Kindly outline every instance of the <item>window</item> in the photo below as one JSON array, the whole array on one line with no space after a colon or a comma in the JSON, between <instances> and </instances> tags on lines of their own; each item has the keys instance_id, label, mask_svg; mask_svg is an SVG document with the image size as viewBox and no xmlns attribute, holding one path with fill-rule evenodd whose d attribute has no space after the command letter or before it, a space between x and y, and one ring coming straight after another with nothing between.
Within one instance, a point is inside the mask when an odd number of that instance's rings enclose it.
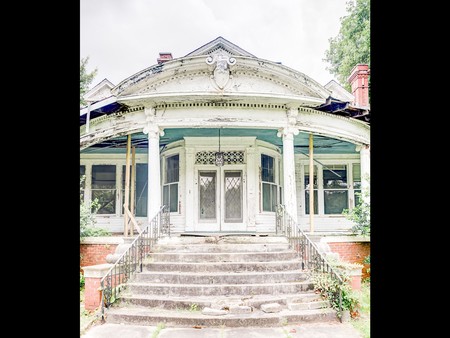
<instances>
[{"instance_id":1,"label":"window","mask_svg":"<svg viewBox=\"0 0 450 338\"><path fill-rule=\"evenodd\" d=\"M80 201L84 201L85 181L85 167L84 165L80 165Z\"/></svg>"},{"instance_id":2,"label":"window","mask_svg":"<svg viewBox=\"0 0 450 338\"><path fill-rule=\"evenodd\" d=\"M148 164L136 164L135 191L135 199L134 197L135 208L134 213L136 217L143 217L147 216L147 193L148 171ZM125 186L126 168L125 164L122 168L122 184L121 188L122 198L122 214L124 214L125 192ZM130 190L130 199L129 204L131 201L131 187ZM131 165L130 167L130 180L131 178Z\"/></svg>"},{"instance_id":3,"label":"window","mask_svg":"<svg viewBox=\"0 0 450 338\"><path fill-rule=\"evenodd\" d=\"M357 163L353 164L353 179L354 199L354 206L358 205L360 201L361 197L360 198L361 188L361 172L360 165L361 164Z\"/></svg>"},{"instance_id":4,"label":"window","mask_svg":"<svg viewBox=\"0 0 450 338\"><path fill-rule=\"evenodd\" d=\"M99 208L97 212L99 214L114 214L116 209L115 207L116 187L116 165L92 165L92 200L98 199L99 203Z\"/></svg>"},{"instance_id":5,"label":"window","mask_svg":"<svg viewBox=\"0 0 450 338\"><path fill-rule=\"evenodd\" d=\"M330 165L323 168L323 178L324 200L324 210L325 214L342 214L343 210L348 208L348 196L347 173L346 165Z\"/></svg>"},{"instance_id":6,"label":"window","mask_svg":"<svg viewBox=\"0 0 450 338\"><path fill-rule=\"evenodd\" d=\"M310 212L310 207L309 203L310 203L309 199L310 195L310 188L309 181L310 183L309 169L309 165L305 165L304 168L304 176L305 198L305 214L309 214ZM314 214L318 214L318 195L317 174L317 166L314 166L313 186L314 190Z\"/></svg>"},{"instance_id":7,"label":"window","mask_svg":"<svg viewBox=\"0 0 450 338\"><path fill-rule=\"evenodd\" d=\"M179 171L179 154L166 158L165 167L165 179L163 187L163 204L169 207L170 212L174 212L178 211L178 193Z\"/></svg>"},{"instance_id":8,"label":"window","mask_svg":"<svg viewBox=\"0 0 450 338\"><path fill-rule=\"evenodd\" d=\"M275 173L274 158L267 155L261 154L261 169L262 191L262 201L263 211L276 212L277 196L277 190L278 188L275 182Z\"/></svg>"}]
</instances>

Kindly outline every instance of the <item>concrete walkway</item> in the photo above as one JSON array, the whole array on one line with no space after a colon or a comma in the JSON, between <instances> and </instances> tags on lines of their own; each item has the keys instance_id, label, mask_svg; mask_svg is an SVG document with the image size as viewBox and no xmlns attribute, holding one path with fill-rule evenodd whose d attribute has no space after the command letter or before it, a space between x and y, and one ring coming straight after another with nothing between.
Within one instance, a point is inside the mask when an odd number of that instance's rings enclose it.
<instances>
[{"instance_id":1,"label":"concrete walkway","mask_svg":"<svg viewBox=\"0 0 450 338\"><path fill-rule=\"evenodd\" d=\"M156 326L123 325L121 324L104 324L91 327L81 338L195 338L297 338L362 338L361 334L349 323L330 322L328 323L313 323L294 325L288 325L280 327L270 328L232 328L228 327L218 328L164 328L159 330Z\"/></svg>"}]
</instances>

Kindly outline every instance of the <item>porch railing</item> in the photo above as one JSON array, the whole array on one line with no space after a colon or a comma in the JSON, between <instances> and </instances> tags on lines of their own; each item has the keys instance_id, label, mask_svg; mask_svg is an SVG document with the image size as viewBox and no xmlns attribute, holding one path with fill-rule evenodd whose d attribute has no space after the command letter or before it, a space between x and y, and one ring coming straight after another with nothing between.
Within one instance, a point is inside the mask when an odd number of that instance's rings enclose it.
<instances>
[{"instance_id":1,"label":"porch railing","mask_svg":"<svg viewBox=\"0 0 450 338\"><path fill-rule=\"evenodd\" d=\"M150 253L158 238L164 235L170 236L170 213L168 207L162 206L156 215L152 218L150 222L136 237L132 242L129 247L117 260L101 280L101 308L102 320L104 320L104 310L112 304L117 299L119 294L124 287L126 282L138 271L143 272L143 261Z\"/></svg>"},{"instance_id":2,"label":"porch railing","mask_svg":"<svg viewBox=\"0 0 450 338\"><path fill-rule=\"evenodd\" d=\"M344 282L343 278L336 271L327 260L323 254L319 251L316 245L300 228L297 223L287 211L285 210L284 205L277 205L276 214L276 233L284 235L288 238L290 248L294 249L301 261L302 270L306 270L325 273L329 275L332 280L336 281L339 286L336 293L332 297L338 301L338 316L342 322L342 286Z\"/></svg>"}]
</instances>

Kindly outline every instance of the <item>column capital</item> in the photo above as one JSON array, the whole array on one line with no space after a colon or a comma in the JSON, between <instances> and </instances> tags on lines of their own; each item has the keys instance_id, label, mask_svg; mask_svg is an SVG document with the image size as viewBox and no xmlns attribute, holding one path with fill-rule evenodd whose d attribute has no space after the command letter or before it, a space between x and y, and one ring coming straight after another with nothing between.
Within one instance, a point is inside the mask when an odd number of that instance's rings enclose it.
<instances>
[{"instance_id":1,"label":"column capital","mask_svg":"<svg viewBox=\"0 0 450 338\"><path fill-rule=\"evenodd\" d=\"M366 144L358 144L360 145L356 145L355 150L357 152L369 151L370 149L370 145Z\"/></svg>"},{"instance_id":2,"label":"column capital","mask_svg":"<svg viewBox=\"0 0 450 338\"><path fill-rule=\"evenodd\" d=\"M149 137L157 138L165 135L164 128L161 128L157 125L152 123L148 123L143 129L143 133L146 134L148 134Z\"/></svg>"},{"instance_id":3,"label":"column capital","mask_svg":"<svg viewBox=\"0 0 450 338\"><path fill-rule=\"evenodd\" d=\"M288 127L280 128L277 133L277 136L285 138L286 137L292 137L299 134L299 129L295 127L289 126Z\"/></svg>"}]
</instances>

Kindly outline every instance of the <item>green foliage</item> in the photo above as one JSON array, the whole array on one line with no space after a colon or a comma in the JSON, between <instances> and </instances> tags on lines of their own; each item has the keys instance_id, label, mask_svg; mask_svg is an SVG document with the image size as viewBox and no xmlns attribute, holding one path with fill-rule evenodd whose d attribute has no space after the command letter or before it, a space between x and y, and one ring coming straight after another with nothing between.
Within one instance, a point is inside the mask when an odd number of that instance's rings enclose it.
<instances>
[{"instance_id":1,"label":"green foliage","mask_svg":"<svg viewBox=\"0 0 450 338\"><path fill-rule=\"evenodd\" d=\"M111 236L110 232L104 229L95 227L96 220L95 216L99 207L99 203L97 199L91 202L86 204L83 199L83 183L85 179L85 175L80 178L80 240L85 237Z\"/></svg>"},{"instance_id":2,"label":"green foliage","mask_svg":"<svg viewBox=\"0 0 450 338\"><path fill-rule=\"evenodd\" d=\"M369 267L366 267L366 272L369 276L365 278L364 279L363 281L367 283L370 283L370 255L369 255L365 257L363 261L364 264L369 264Z\"/></svg>"},{"instance_id":3,"label":"green foliage","mask_svg":"<svg viewBox=\"0 0 450 338\"><path fill-rule=\"evenodd\" d=\"M347 79L350 75L352 69L358 64L368 64L370 69L370 0L349 0L347 3L347 11L348 15L341 18L341 27L337 36L329 39L329 48L325 53L325 61L332 65L326 69L333 73L339 81L349 92L351 89Z\"/></svg>"},{"instance_id":4,"label":"green foliage","mask_svg":"<svg viewBox=\"0 0 450 338\"><path fill-rule=\"evenodd\" d=\"M199 309L198 304L194 303L193 302L190 306L189 311L193 312L198 311L199 311Z\"/></svg>"},{"instance_id":5,"label":"green foliage","mask_svg":"<svg viewBox=\"0 0 450 338\"><path fill-rule=\"evenodd\" d=\"M156 329L153 333L151 337L152 338L157 338L161 330L163 330L165 328L165 324L161 322L159 324L158 322Z\"/></svg>"},{"instance_id":6,"label":"green foliage","mask_svg":"<svg viewBox=\"0 0 450 338\"><path fill-rule=\"evenodd\" d=\"M351 313L357 311L358 304L358 299L356 295L349 284L345 281L341 284L336 278L332 278L330 274L321 272L313 272L311 279L314 285L315 291L319 292L323 298L328 300L331 307L337 311L339 311L339 293L341 290L341 302L343 310L350 310Z\"/></svg>"},{"instance_id":7,"label":"green foliage","mask_svg":"<svg viewBox=\"0 0 450 338\"><path fill-rule=\"evenodd\" d=\"M87 72L87 64L89 60L89 57L85 57L80 60L80 105L81 107L86 105L86 103L84 99L83 100L83 96L89 89L89 87L97 73L97 69L95 69L91 72Z\"/></svg>"},{"instance_id":8,"label":"green foliage","mask_svg":"<svg viewBox=\"0 0 450 338\"><path fill-rule=\"evenodd\" d=\"M346 216L346 218L354 222L354 226L352 228L352 233L366 236L370 236L370 229L371 231L370 222L370 198L368 190L364 189L362 193L355 193L359 196L358 203L352 210L346 209L343 210L342 214Z\"/></svg>"},{"instance_id":9,"label":"green foliage","mask_svg":"<svg viewBox=\"0 0 450 338\"><path fill-rule=\"evenodd\" d=\"M80 291L84 288L85 284L85 280L84 276L80 271Z\"/></svg>"}]
</instances>

